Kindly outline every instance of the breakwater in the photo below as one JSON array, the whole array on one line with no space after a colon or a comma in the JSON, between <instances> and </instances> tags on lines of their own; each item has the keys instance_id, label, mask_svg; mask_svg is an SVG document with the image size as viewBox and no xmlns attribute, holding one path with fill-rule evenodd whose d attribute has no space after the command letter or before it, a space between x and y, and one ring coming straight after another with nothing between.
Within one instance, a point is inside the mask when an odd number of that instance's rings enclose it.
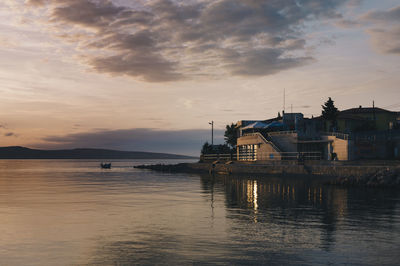
<instances>
[{"instance_id":1,"label":"breakwater","mask_svg":"<svg viewBox=\"0 0 400 266\"><path fill-rule=\"evenodd\" d=\"M355 185L378 186L400 186L400 166L396 165L385 166L379 165L325 165L321 164L299 165L255 164L233 163L228 164L220 163L182 163L173 165L144 165L136 166L136 168L156 170L156 171L173 172L204 173L242 175L265 175L284 176L288 175L293 176L303 176L307 175L324 178L323 180L327 183L335 185Z\"/></svg>"}]
</instances>

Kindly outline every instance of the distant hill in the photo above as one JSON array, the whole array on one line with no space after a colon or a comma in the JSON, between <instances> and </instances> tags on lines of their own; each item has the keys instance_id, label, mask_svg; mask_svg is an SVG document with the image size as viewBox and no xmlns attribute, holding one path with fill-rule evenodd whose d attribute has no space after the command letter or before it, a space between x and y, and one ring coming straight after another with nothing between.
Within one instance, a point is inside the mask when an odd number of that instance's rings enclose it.
<instances>
[{"instance_id":1,"label":"distant hill","mask_svg":"<svg viewBox=\"0 0 400 266\"><path fill-rule=\"evenodd\" d=\"M82 149L60 150L44 150L32 149L24 147L16 146L12 146L8 147L0 147L0 159L190 159L195 157L186 156L173 154L161 153L146 152L128 151L123 151L103 149Z\"/></svg>"}]
</instances>

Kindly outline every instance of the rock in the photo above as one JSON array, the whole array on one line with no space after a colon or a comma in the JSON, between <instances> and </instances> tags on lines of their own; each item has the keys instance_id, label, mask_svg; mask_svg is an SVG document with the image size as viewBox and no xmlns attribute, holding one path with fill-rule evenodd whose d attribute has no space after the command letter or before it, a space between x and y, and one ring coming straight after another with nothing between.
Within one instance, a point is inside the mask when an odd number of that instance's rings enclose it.
<instances>
[{"instance_id":1,"label":"rock","mask_svg":"<svg viewBox=\"0 0 400 266\"><path fill-rule=\"evenodd\" d=\"M388 168L379 171L374 174L370 175L366 175L361 177L347 177L349 178L340 177L330 182L332 184L346 186L364 186L377 187L375 186L389 187L400 186L400 166L392 169Z\"/></svg>"}]
</instances>

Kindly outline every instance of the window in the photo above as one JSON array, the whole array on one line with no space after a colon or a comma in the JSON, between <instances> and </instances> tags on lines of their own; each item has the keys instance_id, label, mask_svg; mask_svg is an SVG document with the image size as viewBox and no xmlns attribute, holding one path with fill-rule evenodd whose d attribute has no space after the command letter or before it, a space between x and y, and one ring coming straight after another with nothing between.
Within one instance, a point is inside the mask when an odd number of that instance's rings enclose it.
<instances>
[{"instance_id":1,"label":"window","mask_svg":"<svg viewBox=\"0 0 400 266\"><path fill-rule=\"evenodd\" d=\"M239 148L239 160L246 161L254 161L258 158L257 157L258 144L250 144L248 145L240 145Z\"/></svg>"}]
</instances>

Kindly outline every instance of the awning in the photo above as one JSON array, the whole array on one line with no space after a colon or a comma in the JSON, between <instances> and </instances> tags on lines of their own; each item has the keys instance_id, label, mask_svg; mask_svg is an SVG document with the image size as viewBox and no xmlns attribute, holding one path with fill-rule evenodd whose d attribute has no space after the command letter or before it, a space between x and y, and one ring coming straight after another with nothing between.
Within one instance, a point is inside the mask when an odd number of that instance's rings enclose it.
<instances>
[{"instance_id":1,"label":"awning","mask_svg":"<svg viewBox=\"0 0 400 266\"><path fill-rule=\"evenodd\" d=\"M260 121L256 121L258 122L255 122L243 128L242 129L242 130L253 129L262 129L266 127L268 125L265 123Z\"/></svg>"}]
</instances>

